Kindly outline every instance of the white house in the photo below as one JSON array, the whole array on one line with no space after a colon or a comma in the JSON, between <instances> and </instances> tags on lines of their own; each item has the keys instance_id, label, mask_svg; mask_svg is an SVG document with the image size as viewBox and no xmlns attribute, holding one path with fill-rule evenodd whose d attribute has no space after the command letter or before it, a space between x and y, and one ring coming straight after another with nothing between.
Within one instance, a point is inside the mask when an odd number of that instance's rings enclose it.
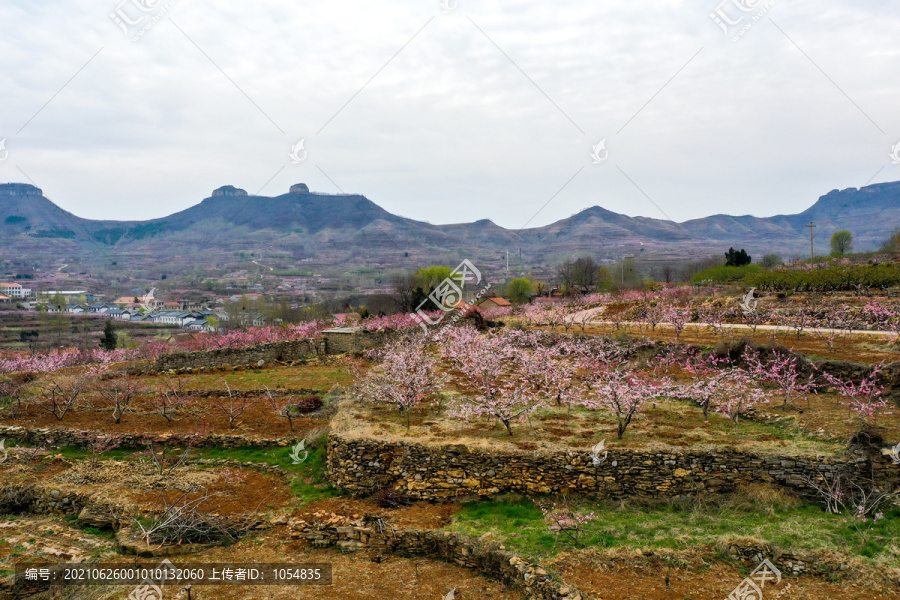
<instances>
[{"instance_id":1,"label":"white house","mask_svg":"<svg viewBox=\"0 0 900 600\"><path fill-rule=\"evenodd\" d=\"M118 306L114 304L107 304L91 304L86 307L86 311L93 314L100 313L106 313L113 310L117 310Z\"/></svg>"},{"instance_id":2,"label":"white house","mask_svg":"<svg viewBox=\"0 0 900 600\"><path fill-rule=\"evenodd\" d=\"M31 297L32 290L27 288L23 288L19 283L0 283L0 293L14 299L21 299Z\"/></svg>"},{"instance_id":3,"label":"white house","mask_svg":"<svg viewBox=\"0 0 900 600\"><path fill-rule=\"evenodd\" d=\"M195 318L190 313L171 311L167 312L153 313L151 316L153 322L172 325L183 326L188 322Z\"/></svg>"},{"instance_id":4,"label":"white house","mask_svg":"<svg viewBox=\"0 0 900 600\"><path fill-rule=\"evenodd\" d=\"M106 316L114 320L119 321L130 321L132 317L131 313L126 310L116 309L105 311Z\"/></svg>"}]
</instances>

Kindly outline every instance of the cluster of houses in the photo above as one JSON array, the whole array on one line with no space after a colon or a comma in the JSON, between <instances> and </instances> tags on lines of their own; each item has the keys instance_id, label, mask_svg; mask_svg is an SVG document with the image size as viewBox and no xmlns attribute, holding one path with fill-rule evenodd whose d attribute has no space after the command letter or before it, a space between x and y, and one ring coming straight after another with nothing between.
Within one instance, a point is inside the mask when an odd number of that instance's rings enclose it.
<instances>
[{"instance_id":1,"label":"cluster of houses","mask_svg":"<svg viewBox=\"0 0 900 600\"><path fill-rule=\"evenodd\" d=\"M48 306L48 312L55 313L65 312L71 314L91 314L102 315L111 320L171 325L194 331L216 331L219 323L228 319L226 313L209 310L186 311L176 310L155 310L120 308L118 304L106 303Z\"/></svg>"}]
</instances>

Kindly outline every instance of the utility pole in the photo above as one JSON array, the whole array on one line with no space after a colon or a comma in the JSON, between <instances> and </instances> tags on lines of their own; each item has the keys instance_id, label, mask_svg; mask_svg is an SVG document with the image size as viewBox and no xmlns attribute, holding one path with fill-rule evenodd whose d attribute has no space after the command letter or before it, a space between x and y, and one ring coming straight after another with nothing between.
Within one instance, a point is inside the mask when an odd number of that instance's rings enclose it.
<instances>
[{"instance_id":1,"label":"utility pole","mask_svg":"<svg viewBox=\"0 0 900 600\"><path fill-rule=\"evenodd\" d=\"M813 238L814 231L813 231L816 226L811 220L810 223L806 225L810 230L810 234L811 264L814 259L814 236Z\"/></svg>"}]
</instances>

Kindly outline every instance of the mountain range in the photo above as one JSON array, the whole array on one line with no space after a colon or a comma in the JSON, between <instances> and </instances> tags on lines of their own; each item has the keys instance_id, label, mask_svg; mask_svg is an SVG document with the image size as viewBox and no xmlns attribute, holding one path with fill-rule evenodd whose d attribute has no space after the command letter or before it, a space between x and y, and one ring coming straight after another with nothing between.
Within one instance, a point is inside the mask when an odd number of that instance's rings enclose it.
<instances>
[{"instance_id":1,"label":"mountain range","mask_svg":"<svg viewBox=\"0 0 900 600\"><path fill-rule=\"evenodd\" d=\"M337 264L347 261L395 266L462 257L496 260L507 251L526 265L547 266L569 257L587 254L612 260L634 252L654 259L704 257L734 246L755 254L807 255L809 251L809 221L815 222L816 253L826 253L831 232L846 228L853 233L855 251L873 250L900 225L900 181L831 191L800 214L767 217L714 215L681 223L644 217L630 217L595 206L547 226L518 230L505 229L486 219L462 224L434 225L392 214L362 195L315 193L303 184L293 185L287 193L272 197L254 196L234 186L220 187L198 204L166 217L144 221L110 221L82 219L58 207L35 186L18 183L0 184L0 254L9 259L97 264L125 261L138 268L181 261L195 261L199 267L228 264L233 256L276 256L285 264L306 259Z\"/></svg>"}]
</instances>

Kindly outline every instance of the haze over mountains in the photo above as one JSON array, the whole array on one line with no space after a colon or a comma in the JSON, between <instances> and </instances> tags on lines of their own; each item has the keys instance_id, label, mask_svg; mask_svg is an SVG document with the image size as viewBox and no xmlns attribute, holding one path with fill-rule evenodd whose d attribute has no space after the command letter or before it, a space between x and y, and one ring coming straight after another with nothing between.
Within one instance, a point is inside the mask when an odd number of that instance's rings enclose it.
<instances>
[{"instance_id":1,"label":"haze over mountains","mask_svg":"<svg viewBox=\"0 0 900 600\"><path fill-rule=\"evenodd\" d=\"M757 255L774 252L786 255L803 255L809 252L809 222L814 221L817 250L825 254L832 231L845 228L853 231L856 250L874 250L900 223L900 181L829 192L800 214L766 217L715 215L682 223L644 217L629 217L595 206L547 226L518 230L505 229L486 219L464 224L434 225L391 214L363 195L336 195L310 192L304 184L293 185L288 193L273 197L251 196L239 188L224 186L195 206L163 218L146 221L106 221L82 219L56 206L36 187L25 184L0 184L0 237L6 257L71 257L85 262L123 260L164 264L177 259L222 263L231 253L246 251L277 252L292 260L329 257L333 261L354 259L401 265L409 262L409 256L435 258L453 256L495 258L508 250L532 265L547 264L583 253L611 259L642 250L644 256L681 258L705 256L733 246Z\"/></svg>"}]
</instances>

